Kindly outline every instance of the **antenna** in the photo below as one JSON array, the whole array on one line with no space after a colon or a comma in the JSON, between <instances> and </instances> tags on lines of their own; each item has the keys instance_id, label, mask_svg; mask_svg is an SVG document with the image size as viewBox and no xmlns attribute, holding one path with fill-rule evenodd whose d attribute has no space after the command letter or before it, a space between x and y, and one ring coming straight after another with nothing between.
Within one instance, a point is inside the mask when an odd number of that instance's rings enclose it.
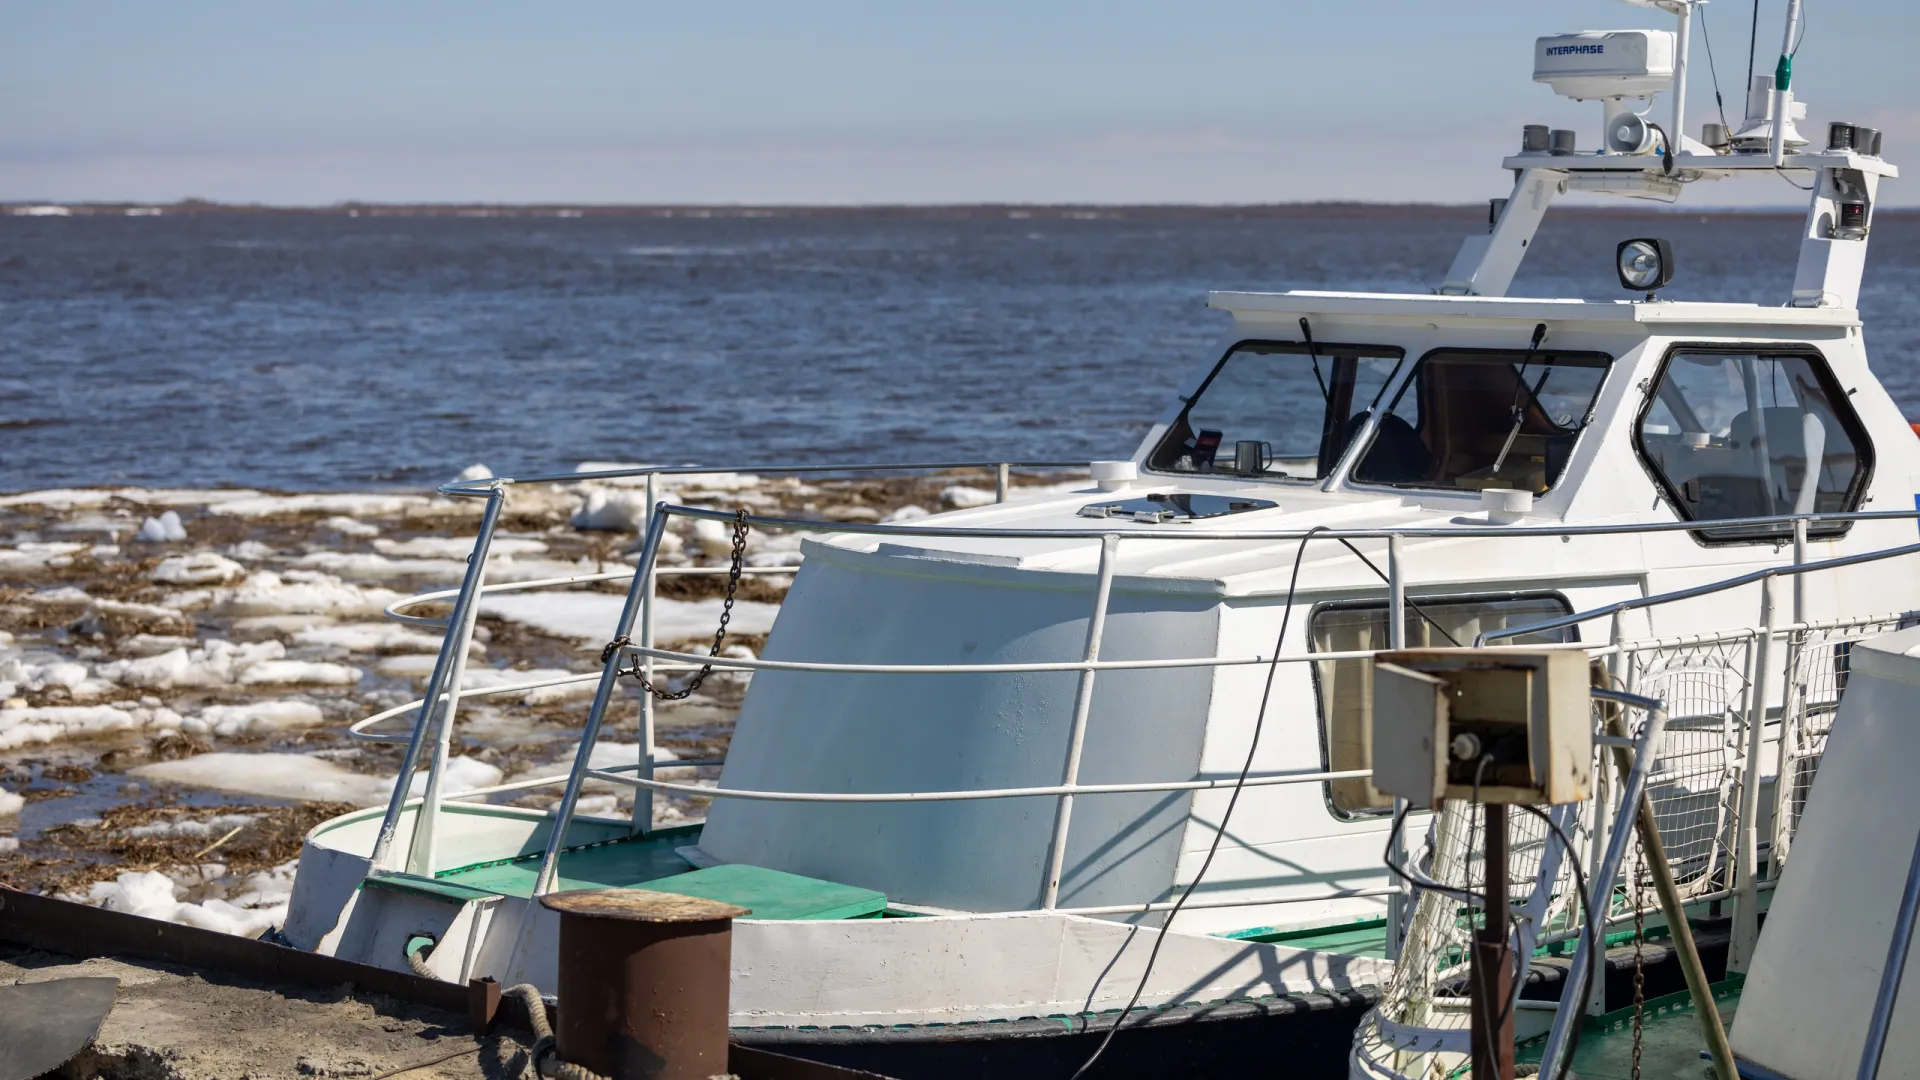
<instances>
[{"instance_id":1,"label":"antenna","mask_svg":"<svg viewBox=\"0 0 1920 1080\"><path fill-rule=\"evenodd\" d=\"M1775 72L1773 92L1773 114L1776 119L1772 132L1771 149L1772 164L1777 168L1783 165L1786 151L1786 122L1792 72L1793 55L1796 50L1795 39L1801 20L1801 0L1788 0L1782 48Z\"/></svg>"}]
</instances>

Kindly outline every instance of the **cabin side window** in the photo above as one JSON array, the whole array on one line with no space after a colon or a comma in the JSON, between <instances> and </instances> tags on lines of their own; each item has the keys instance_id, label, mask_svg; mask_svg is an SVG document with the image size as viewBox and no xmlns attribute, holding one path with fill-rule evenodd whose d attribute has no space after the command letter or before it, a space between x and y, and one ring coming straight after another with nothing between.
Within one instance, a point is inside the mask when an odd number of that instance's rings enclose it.
<instances>
[{"instance_id":1,"label":"cabin side window","mask_svg":"<svg viewBox=\"0 0 1920 1080\"><path fill-rule=\"evenodd\" d=\"M1353 472L1355 482L1397 486L1468 490L1502 488L1544 493L1560 480L1580 434L1589 422L1611 359L1604 354L1539 351L1442 350L1423 356L1379 423L1373 438Z\"/></svg>"},{"instance_id":2,"label":"cabin side window","mask_svg":"<svg viewBox=\"0 0 1920 1080\"><path fill-rule=\"evenodd\" d=\"M1252 479L1309 481L1324 478L1337 463L1379 399L1405 353L1397 348L1348 344L1250 341L1236 344L1218 364L1150 456L1146 467L1157 472L1234 476Z\"/></svg>"},{"instance_id":3,"label":"cabin side window","mask_svg":"<svg viewBox=\"0 0 1920 1080\"><path fill-rule=\"evenodd\" d=\"M1407 648L1426 648L1471 645L1478 634L1568 615L1573 610L1562 596L1550 595L1416 599L1408 602L1405 617ZM1371 659L1344 659L1315 662L1314 670L1321 717L1323 763L1329 772L1371 768L1370 713L1372 682ZM1384 602L1326 604L1314 610L1310 623L1312 652L1340 652L1384 649L1389 646L1388 609ZM1377 792L1366 778L1332 781L1327 785L1329 804L1341 817L1377 813L1392 806L1392 799ZM1578 640L1574 627L1516 639L1515 644L1546 644Z\"/></svg>"},{"instance_id":4,"label":"cabin side window","mask_svg":"<svg viewBox=\"0 0 1920 1080\"><path fill-rule=\"evenodd\" d=\"M1683 519L1701 521L1857 510L1871 465L1871 449L1863 428L1823 360L1816 353L1747 351L1682 347L1669 354L1635 428L1636 448ZM1776 540L1792 536L1790 524L1703 529L1697 535L1709 541ZM1811 523L1809 535L1830 536L1845 532L1847 522Z\"/></svg>"}]
</instances>

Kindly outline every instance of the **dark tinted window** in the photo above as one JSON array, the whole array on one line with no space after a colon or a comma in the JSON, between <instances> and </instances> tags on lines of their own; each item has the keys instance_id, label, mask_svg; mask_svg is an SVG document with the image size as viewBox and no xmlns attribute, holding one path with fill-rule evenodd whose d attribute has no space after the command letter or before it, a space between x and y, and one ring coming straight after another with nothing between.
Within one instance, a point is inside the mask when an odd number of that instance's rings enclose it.
<instances>
[{"instance_id":1,"label":"dark tinted window","mask_svg":"<svg viewBox=\"0 0 1920 1080\"><path fill-rule=\"evenodd\" d=\"M1311 480L1325 477L1343 453L1383 391L1403 353L1392 347L1245 341L1228 352L1149 458L1148 467L1156 471L1232 475L1263 479ZM1244 459L1236 453L1241 443L1252 444Z\"/></svg>"},{"instance_id":2,"label":"dark tinted window","mask_svg":"<svg viewBox=\"0 0 1920 1080\"><path fill-rule=\"evenodd\" d=\"M1357 482L1433 488L1467 489L1504 488L1544 492L1558 481L1587 422L1611 359L1595 354L1440 350L1424 356L1384 417L1352 476Z\"/></svg>"},{"instance_id":3,"label":"dark tinted window","mask_svg":"<svg viewBox=\"0 0 1920 1080\"><path fill-rule=\"evenodd\" d=\"M1857 506L1871 458L1864 430L1821 359L1810 355L1681 350L1669 357L1636 428L1636 443L1682 516L1693 521L1854 510ZM1791 535L1790 525L1701 530L1708 539L1774 539ZM1812 526L1815 536L1844 532L1844 522Z\"/></svg>"}]
</instances>

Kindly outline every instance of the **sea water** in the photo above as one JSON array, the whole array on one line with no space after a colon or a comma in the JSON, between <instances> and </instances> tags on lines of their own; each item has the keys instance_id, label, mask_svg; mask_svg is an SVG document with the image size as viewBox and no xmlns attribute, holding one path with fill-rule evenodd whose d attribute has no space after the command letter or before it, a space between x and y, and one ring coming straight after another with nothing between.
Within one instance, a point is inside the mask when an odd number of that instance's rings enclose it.
<instances>
[{"instance_id":1,"label":"sea water","mask_svg":"<svg viewBox=\"0 0 1920 1080\"><path fill-rule=\"evenodd\" d=\"M719 463L1124 457L1227 328L1227 316L1204 307L1208 289L1330 288L1427 292L1442 277L1463 234L1485 227L1479 210L1307 207L1254 212L1001 210L576 217L248 213L0 217L0 490L91 484L235 485L315 490L430 486L477 461L506 474L565 469L582 460ZM1514 294L1622 298L1611 264L1618 240L1652 234L1674 241L1679 273L1667 297L1781 303L1791 289L1799 214L1587 213L1551 219L1514 286ZM1860 306L1876 370L1911 416L1920 417L1920 217L1880 215Z\"/></svg>"}]
</instances>

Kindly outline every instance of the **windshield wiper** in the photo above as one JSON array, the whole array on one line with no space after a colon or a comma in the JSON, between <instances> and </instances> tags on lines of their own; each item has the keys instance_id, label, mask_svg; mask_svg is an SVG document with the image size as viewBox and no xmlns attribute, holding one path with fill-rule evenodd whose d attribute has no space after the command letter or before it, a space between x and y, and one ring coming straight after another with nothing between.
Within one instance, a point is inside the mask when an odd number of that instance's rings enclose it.
<instances>
[{"instance_id":1,"label":"windshield wiper","mask_svg":"<svg viewBox=\"0 0 1920 1080\"><path fill-rule=\"evenodd\" d=\"M1312 368L1323 397L1323 404L1331 409L1331 392L1321 373L1318 363L1317 350L1310 331L1309 323L1307 317L1300 317L1299 324L1311 360Z\"/></svg>"},{"instance_id":2,"label":"windshield wiper","mask_svg":"<svg viewBox=\"0 0 1920 1080\"><path fill-rule=\"evenodd\" d=\"M1522 428L1525 415L1521 400L1522 394L1528 394L1534 403L1538 405L1538 395L1551 371L1551 365L1544 371L1535 387L1529 393L1525 380L1525 370L1544 337L1547 324L1539 322L1534 329L1531 340L1517 373L1517 386L1511 411L1513 423L1504 443L1491 468L1489 476L1497 476L1513 446Z\"/></svg>"}]
</instances>

